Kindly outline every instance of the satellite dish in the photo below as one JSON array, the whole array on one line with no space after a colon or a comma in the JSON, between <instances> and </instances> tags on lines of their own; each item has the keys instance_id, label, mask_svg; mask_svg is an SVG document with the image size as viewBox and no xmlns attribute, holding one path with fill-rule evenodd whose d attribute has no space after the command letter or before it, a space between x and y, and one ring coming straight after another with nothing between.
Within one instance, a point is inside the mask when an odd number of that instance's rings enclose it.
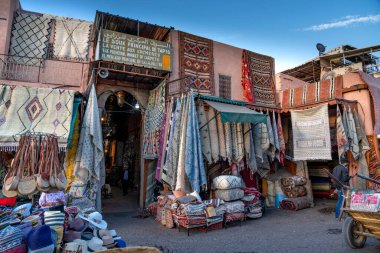
<instances>
[{"instance_id":1,"label":"satellite dish","mask_svg":"<svg viewBox=\"0 0 380 253\"><path fill-rule=\"evenodd\" d=\"M322 45L324 44L318 43L316 45L317 50L318 50L320 55L321 55L325 52L326 48L326 46Z\"/></svg>"},{"instance_id":2,"label":"satellite dish","mask_svg":"<svg viewBox=\"0 0 380 253\"><path fill-rule=\"evenodd\" d=\"M109 73L107 69L100 69L98 73L98 75L102 78L107 78L109 75Z\"/></svg>"}]
</instances>

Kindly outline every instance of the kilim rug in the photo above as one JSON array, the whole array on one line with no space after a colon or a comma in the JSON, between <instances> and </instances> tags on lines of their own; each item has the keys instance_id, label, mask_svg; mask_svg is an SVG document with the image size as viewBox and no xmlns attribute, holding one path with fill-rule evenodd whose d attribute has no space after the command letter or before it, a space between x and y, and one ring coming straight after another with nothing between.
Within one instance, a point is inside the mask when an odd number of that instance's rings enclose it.
<instances>
[{"instance_id":1,"label":"kilim rug","mask_svg":"<svg viewBox=\"0 0 380 253\"><path fill-rule=\"evenodd\" d=\"M10 58L14 63L22 64L40 66L40 59L45 58L49 41L48 40L50 28L51 19L45 17L27 13L16 12L13 23L12 31L12 35L10 43L9 54L15 57Z\"/></svg>"},{"instance_id":2,"label":"kilim rug","mask_svg":"<svg viewBox=\"0 0 380 253\"><path fill-rule=\"evenodd\" d=\"M373 136L367 136L368 141L370 148L370 149L368 153L369 154L368 158L368 162L369 174L370 178L380 181L380 162L376 153L376 146L373 139ZM371 182L367 181L367 185L369 189L379 189L380 187L380 185L375 184Z\"/></svg>"},{"instance_id":3,"label":"kilim rug","mask_svg":"<svg viewBox=\"0 0 380 253\"><path fill-rule=\"evenodd\" d=\"M213 45L211 40L181 32L179 32L180 54L180 68L181 78L187 78L182 81L182 89L187 90L188 88L192 88L199 92L204 93L213 94L214 90L213 83L214 83L213 68Z\"/></svg>"},{"instance_id":4,"label":"kilim rug","mask_svg":"<svg viewBox=\"0 0 380 253\"><path fill-rule=\"evenodd\" d=\"M59 144L60 148L66 148L67 143L67 139L69 135L73 109L74 91L63 90L59 89L39 88L35 88L16 86L0 85L0 94L1 98L0 103L0 149L5 150L12 150L16 149L20 135L27 132L49 134L53 134L59 137Z\"/></svg>"},{"instance_id":5,"label":"kilim rug","mask_svg":"<svg viewBox=\"0 0 380 253\"><path fill-rule=\"evenodd\" d=\"M359 72L362 79L368 86L370 92L373 99L375 118L375 131L376 135L380 135L380 85L380 80L379 78L375 78L370 75L363 72Z\"/></svg>"},{"instance_id":6,"label":"kilim rug","mask_svg":"<svg viewBox=\"0 0 380 253\"><path fill-rule=\"evenodd\" d=\"M86 60L88 53L91 22L76 19L59 17L55 17L55 26L54 45L53 43L54 51L53 49L54 58L63 59L77 60L82 61Z\"/></svg>"},{"instance_id":7,"label":"kilim rug","mask_svg":"<svg viewBox=\"0 0 380 253\"><path fill-rule=\"evenodd\" d=\"M165 106L165 81L163 81L157 88L151 91L149 96L147 110L146 110L144 122L145 122L144 129L143 152L143 157L146 159L154 159L158 157L159 141L161 132L162 122L164 114Z\"/></svg>"},{"instance_id":8,"label":"kilim rug","mask_svg":"<svg viewBox=\"0 0 380 253\"><path fill-rule=\"evenodd\" d=\"M294 161L311 160L331 160L331 146L328 111L328 105L324 104L310 109L300 110L291 110L291 116L293 136L294 153L293 158Z\"/></svg>"},{"instance_id":9,"label":"kilim rug","mask_svg":"<svg viewBox=\"0 0 380 253\"><path fill-rule=\"evenodd\" d=\"M274 107L276 105L275 94L274 63L274 59L271 57L248 51L244 51L243 59L246 59L249 68L250 74L247 78L251 78L251 82L243 80L243 83L252 83L253 97L253 102L258 105L262 105Z\"/></svg>"}]
</instances>

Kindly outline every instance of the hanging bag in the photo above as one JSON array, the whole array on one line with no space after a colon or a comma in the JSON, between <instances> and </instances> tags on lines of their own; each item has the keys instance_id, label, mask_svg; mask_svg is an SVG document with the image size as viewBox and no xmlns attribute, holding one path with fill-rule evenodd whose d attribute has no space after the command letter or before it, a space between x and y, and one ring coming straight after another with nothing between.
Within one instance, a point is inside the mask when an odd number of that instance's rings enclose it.
<instances>
[{"instance_id":1,"label":"hanging bag","mask_svg":"<svg viewBox=\"0 0 380 253\"><path fill-rule=\"evenodd\" d=\"M54 158L54 151L53 144L51 138L50 136L48 142L50 147L49 156L49 161L50 175L49 182L51 187L56 188L56 182L55 177L56 177L55 173Z\"/></svg>"},{"instance_id":2,"label":"hanging bag","mask_svg":"<svg viewBox=\"0 0 380 253\"><path fill-rule=\"evenodd\" d=\"M30 140L30 144L28 146L24 155L25 159L23 165L21 173L21 177L18 186L18 191L20 195L32 195L36 190L36 181L34 173L35 169L36 159L36 143L35 139L31 136L29 136Z\"/></svg>"},{"instance_id":3,"label":"hanging bag","mask_svg":"<svg viewBox=\"0 0 380 253\"><path fill-rule=\"evenodd\" d=\"M15 156L13 160L12 161L10 170L9 170L4 179L3 185L3 189L8 192L12 191L16 191L18 186L19 180L19 166L22 161L20 161L22 158L22 154L25 148L26 143L25 139L27 139L23 135L20 139L19 145Z\"/></svg>"},{"instance_id":4,"label":"hanging bag","mask_svg":"<svg viewBox=\"0 0 380 253\"><path fill-rule=\"evenodd\" d=\"M58 151L58 143L56 138L53 139L54 147L54 154L55 168L56 176L55 181L57 189L61 190L65 190L67 185L67 180L65 175L62 169L61 164L59 160Z\"/></svg>"},{"instance_id":5,"label":"hanging bag","mask_svg":"<svg viewBox=\"0 0 380 253\"><path fill-rule=\"evenodd\" d=\"M42 192L46 192L50 190L49 176L48 163L47 164L48 158L48 147L46 139L44 139L41 144L40 157L39 168L39 172L36 179L37 185L37 189Z\"/></svg>"}]
</instances>

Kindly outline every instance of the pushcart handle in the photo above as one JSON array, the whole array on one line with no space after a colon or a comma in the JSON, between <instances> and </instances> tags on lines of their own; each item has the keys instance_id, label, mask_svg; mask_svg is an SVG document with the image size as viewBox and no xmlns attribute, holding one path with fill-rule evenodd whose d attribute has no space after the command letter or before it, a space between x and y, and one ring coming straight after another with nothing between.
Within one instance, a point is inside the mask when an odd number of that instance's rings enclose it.
<instances>
[{"instance_id":1,"label":"pushcart handle","mask_svg":"<svg viewBox=\"0 0 380 253\"><path fill-rule=\"evenodd\" d=\"M346 185L345 185L336 177L331 173L330 172L329 170L325 168L324 170L329 176L330 177L341 187L344 189L351 189Z\"/></svg>"},{"instance_id":2,"label":"pushcart handle","mask_svg":"<svg viewBox=\"0 0 380 253\"><path fill-rule=\"evenodd\" d=\"M370 178L359 173L357 173L357 176L363 179L379 185L380 185L380 181L378 181L374 179Z\"/></svg>"}]
</instances>

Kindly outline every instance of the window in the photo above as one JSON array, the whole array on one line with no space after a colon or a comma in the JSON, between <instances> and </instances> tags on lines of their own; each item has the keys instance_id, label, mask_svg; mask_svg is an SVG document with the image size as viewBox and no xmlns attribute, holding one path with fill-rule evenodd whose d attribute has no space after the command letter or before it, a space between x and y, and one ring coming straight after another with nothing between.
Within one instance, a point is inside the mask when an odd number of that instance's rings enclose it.
<instances>
[{"instance_id":1,"label":"window","mask_svg":"<svg viewBox=\"0 0 380 253\"><path fill-rule=\"evenodd\" d=\"M224 75L220 75L219 73L219 96L222 98L231 99L231 76Z\"/></svg>"}]
</instances>

